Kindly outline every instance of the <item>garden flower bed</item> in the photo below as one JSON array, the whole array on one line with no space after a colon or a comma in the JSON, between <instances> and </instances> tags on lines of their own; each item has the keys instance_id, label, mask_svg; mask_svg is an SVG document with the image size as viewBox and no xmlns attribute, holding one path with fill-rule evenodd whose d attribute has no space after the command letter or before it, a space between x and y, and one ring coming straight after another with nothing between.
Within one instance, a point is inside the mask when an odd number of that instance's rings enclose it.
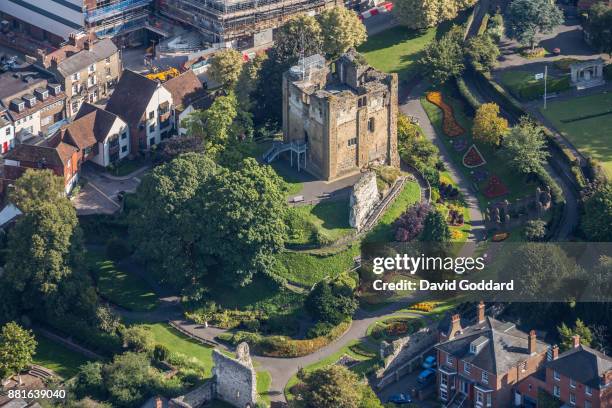
<instances>
[{"instance_id":1,"label":"garden flower bed","mask_svg":"<svg viewBox=\"0 0 612 408\"><path fill-rule=\"evenodd\" d=\"M494 198L502 196L508 193L508 189L502 181L496 175L492 175L489 179L488 183L483 192L484 196L488 198Z\"/></svg>"},{"instance_id":2,"label":"garden flower bed","mask_svg":"<svg viewBox=\"0 0 612 408\"><path fill-rule=\"evenodd\" d=\"M440 108L443 112L443 130L446 135L450 137L456 137L461 135L465 133L465 131L457 121L454 115L453 108L449 105L444 102L443 99L442 92L437 91L427 93L426 98L428 101Z\"/></svg>"},{"instance_id":3,"label":"garden flower bed","mask_svg":"<svg viewBox=\"0 0 612 408\"><path fill-rule=\"evenodd\" d=\"M487 164L484 158L474 143L467 151L464 155L462 161L464 166L470 168L475 168Z\"/></svg>"}]
</instances>

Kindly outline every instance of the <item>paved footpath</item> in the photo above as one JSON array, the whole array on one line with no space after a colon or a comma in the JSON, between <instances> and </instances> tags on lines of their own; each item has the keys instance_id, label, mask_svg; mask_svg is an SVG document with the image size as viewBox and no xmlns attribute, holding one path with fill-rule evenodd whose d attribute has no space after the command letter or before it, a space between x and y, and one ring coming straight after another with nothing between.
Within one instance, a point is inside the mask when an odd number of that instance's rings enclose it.
<instances>
[{"instance_id":1,"label":"paved footpath","mask_svg":"<svg viewBox=\"0 0 612 408\"><path fill-rule=\"evenodd\" d=\"M445 167L452 177L465 200L470 214L471 231L468 237L468 242L478 242L484 240L486 233L483 214L480 210L477 198L471 191L469 181L464 179L464 177L450 157L445 145L441 141L442 135L438 135L421 104L420 99L424 94L427 89L427 82L421 81L412 88L404 100L400 102L400 111L405 114L417 118L422 129L426 137L432 141L439 149L442 161Z\"/></svg>"}]
</instances>

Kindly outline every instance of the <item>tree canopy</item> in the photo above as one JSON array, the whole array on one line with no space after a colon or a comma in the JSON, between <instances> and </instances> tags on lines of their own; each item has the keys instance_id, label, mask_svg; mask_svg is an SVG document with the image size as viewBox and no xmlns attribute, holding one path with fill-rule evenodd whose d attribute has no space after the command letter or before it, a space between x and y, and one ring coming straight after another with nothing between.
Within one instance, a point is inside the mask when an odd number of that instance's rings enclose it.
<instances>
[{"instance_id":1,"label":"tree canopy","mask_svg":"<svg viewBox=\"0 0 612 408\"><path fill-rule=\"evenodd\" d=\"M439 85L446 83L451 78L460 76L463 72L465 68L464 59L464 53L462 40L461 28L456 26L438 40L435 40L426 47L423 52L423 56L420 58L419 63L424 73L434 84Z\"/></svg>"},{"instance_id":2,"label":"tree canopy","mask_svg":"<svg viewBox=\"0 0 612 408\"><path fill-rule=\"evenodd\" d=\"M585 200L584 205L584 213L581 219L581 228L589 241L600 242L608 242L612 241L612 186L608 183L604 183L596 189L592 195Z\"/></svg>"},{"instance_id":3,"label":"tree canopy","mask_svg":"<svg viewBox=\"0 0 612 408\"><path fill-rule=\"evenodd\" d=\"M491 35L478 35L468 40L465 49L467 59L471 66L477 71L484 72L488 72L497 65L497 61L500 55L500 51L498 46Z\"/></svg>"},{"instance_id":4,"label":"tree canopy","mask_svg":"<svg viewBox=\"0 0 612 408\"><path fill-rule=\"evenodd\" d=\"M232 88L237 81L241 72L244 60L242 54L238 51L232 48L226 48L214 54L210 61L209 74L212 79L226 88Z\"/></svg>"},{"instance_id":5,"label":"tree canopy","mask_svg":"<svg viewBox=\"0 0 612 408\"><path fill-rule=\"evenodd\" d=\"M394 12L401 24L413 29L421 29L435 26L444 21L450 20L456 17L458 12L475 4L475 0L399 0L394 3Z\"/></svg>"},{"instance_id":6,"label":"tree canopy","mask_svg":"<svg viewBox=\"0 0 612 408\"><path fill-rule=\"evenodd\" d=\"M446 242L450 241L451 236L449 227L443 214L438 210L432 209L427 212L423 225L421 240L425 242Z\"/></svg>"},{"instance_id":7,"label":"tree canopy","mask_svg":"<svg viewBox=\"0 0 612 408\"><path fill-rule=\"evenodd\" d=\"M611 7L603 2L597 2L589 9L588 14L587 30L590 40L594 47L595 47L602 52L612 55L612 7Z\"/></svg>"},{"instance_id":8,"label":"tree canopy","mask_svg":"<svg viewBox=\"0 0 612 408\"><path fill-rule=\"evenodd\" d=\"M32 362L32 358L35 353L37 343L31 331L22 328L14 322L9 322L3 326L0 332L0 381L11 375L18 374L30 366Z\"/></svg>"},{"instance_id":9,"label":"tree canopy","mask_svg":"<svg viewBox=\"0 0 612 408\"><path fill-rule=\"evenodd\" d=\"M365 26L359 19L354 11L348 9L342 6L336 6L325 10L317 17L321 28L323 51L332 58L336 58L351 48L355 48L363 43L367 38Z\"/></svg>"},{"instance_id":10,"label":"tree canopy","mask_svg":"<svg viewBox=\"0 0 612 408\"><path fill-rule=\"evenodd\" d=\"M557 6L555 2L548 0L513 0L507 9L505 22L506 30L506 34L511 38L516 40L523 45L529 45L533 49L538 43L538 37L542 34L551 33L555 27L560 26L564 21L563 11Z\"/></svg>"},{"instance_id":11,"label":"tree canopy","mask_svg":"<svg viewBox=\"0 0 612 408\"><path fill-rule=\"evenodd\" d=\"M546 143L541 126L524 117L520 123L512 128L508 134L503 140L503 154L510 165L523 174L535 173L540 170L549 155L546 149Z\"/></svg>"},{"instance_id":12,"label":"tree canopy","mask_svg":"<svg viewBox=\"0 0 612 408\"><path fill-rule=\"evenodd\" d=\"M494 103L484 103L477 110L474 119L472 132L475 139L488 144L499 145L503 137L508 131L508 121L499 115L500 109L498 105Z\"/></svg>"}]
</instances>

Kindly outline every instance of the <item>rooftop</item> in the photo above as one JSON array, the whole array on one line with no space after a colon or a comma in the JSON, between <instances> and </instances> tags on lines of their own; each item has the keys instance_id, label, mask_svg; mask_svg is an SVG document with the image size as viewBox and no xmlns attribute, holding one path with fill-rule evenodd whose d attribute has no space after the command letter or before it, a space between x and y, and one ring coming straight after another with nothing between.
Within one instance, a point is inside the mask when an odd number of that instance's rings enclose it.
<instances>
[{"instance_id":1,"label":"rooftop","mask_svg":"<svg viewBox=\"0 0 612 408\"><path fill-rule=\"evenodd\" d=\"M596 388L600 388L600 378L606 373L612 370L612 357L604 354L592 348L581 345L563 353L556 359L547 363L546 367L557 371L563 375L571 378L580 383Z\"/></svg>"}]
</instances>

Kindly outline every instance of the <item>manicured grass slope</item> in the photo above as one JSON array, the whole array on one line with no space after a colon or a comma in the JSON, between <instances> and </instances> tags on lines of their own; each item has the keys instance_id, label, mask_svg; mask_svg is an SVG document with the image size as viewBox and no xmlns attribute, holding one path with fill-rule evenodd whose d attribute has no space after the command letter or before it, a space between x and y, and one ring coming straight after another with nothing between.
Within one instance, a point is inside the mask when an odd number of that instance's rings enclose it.
<instances>
[{"instance_id":1,"label":"manicured grass slope","mask_svg":"<svg viewBox=\"0 0 612 408\"><path fill-rule=\"evenodd\" d=\"M353 231L349 224L349 205L348 198L344 199L331 201L324 201L315 205L307 205L289 208L290 216L295 225L299 226L295 231L296 235L290 240L290 243L297 244L304 244L312 242L317 238L312 235L320 234L327 240L331 242L335 241Z\"/></svg>"},{"instance_id":2,"label":"manicured grass slope","mask_svg":"<svg viewBox=\"0 0 612 408\"><path fill-rule=\"evenodd\" d=\"M576 98L563 101L550 101L546 110L541 109L541 113L548 118L561 133L578 149L587 156L591 156L602 164L608 176L612 176L612 93L606 93ZM573 120L604 113L609 112L608 114L565 123L561 121Z\"/></svg>"},{"instance_id":3,"label":"manicured grass slope","mask_svg":"<svg viewBox=\"0 0 612 408\"><path fill-rule=\"evenodd\" d=\"M388 73L397 73L401 80L410 80L416 73L416 64L421 52L429 42L435 38L436 32L434 28L424 31L416 31L408 29L404 27L398 26L372 36L363 45L358 48L358 51L363 54L369 64L375 68Z\"/></svg>"},{"instance_id":4,"label":"manicured grass slope","mask_svg":"<svg viewBox=\"0 0 612 408\"><path fill-rule=\"evenodd\" d=\"M98 291L103 297L116 304L126 309L136 311L149 311L153 309L157 306L157 296L142 279L123 270L113 261L107 258L102 251L98 251L88 250L88 259L96 277Z\"/></svg>"},{"instance_id":5,"label":"manicured grass slope","mask_svg":"<svg viewBox=\"0 0 612 408\"><path fill-rule=\"evenodd\" d=\"M33 360L34 364L42 366L52 370L66 380L77 374L79 367L89 361L86 357L67 348L60 344L46 338L40 335L36 335L36 340L38 344L36 349L36 353Z\"/></svg>"}]
</instances>

